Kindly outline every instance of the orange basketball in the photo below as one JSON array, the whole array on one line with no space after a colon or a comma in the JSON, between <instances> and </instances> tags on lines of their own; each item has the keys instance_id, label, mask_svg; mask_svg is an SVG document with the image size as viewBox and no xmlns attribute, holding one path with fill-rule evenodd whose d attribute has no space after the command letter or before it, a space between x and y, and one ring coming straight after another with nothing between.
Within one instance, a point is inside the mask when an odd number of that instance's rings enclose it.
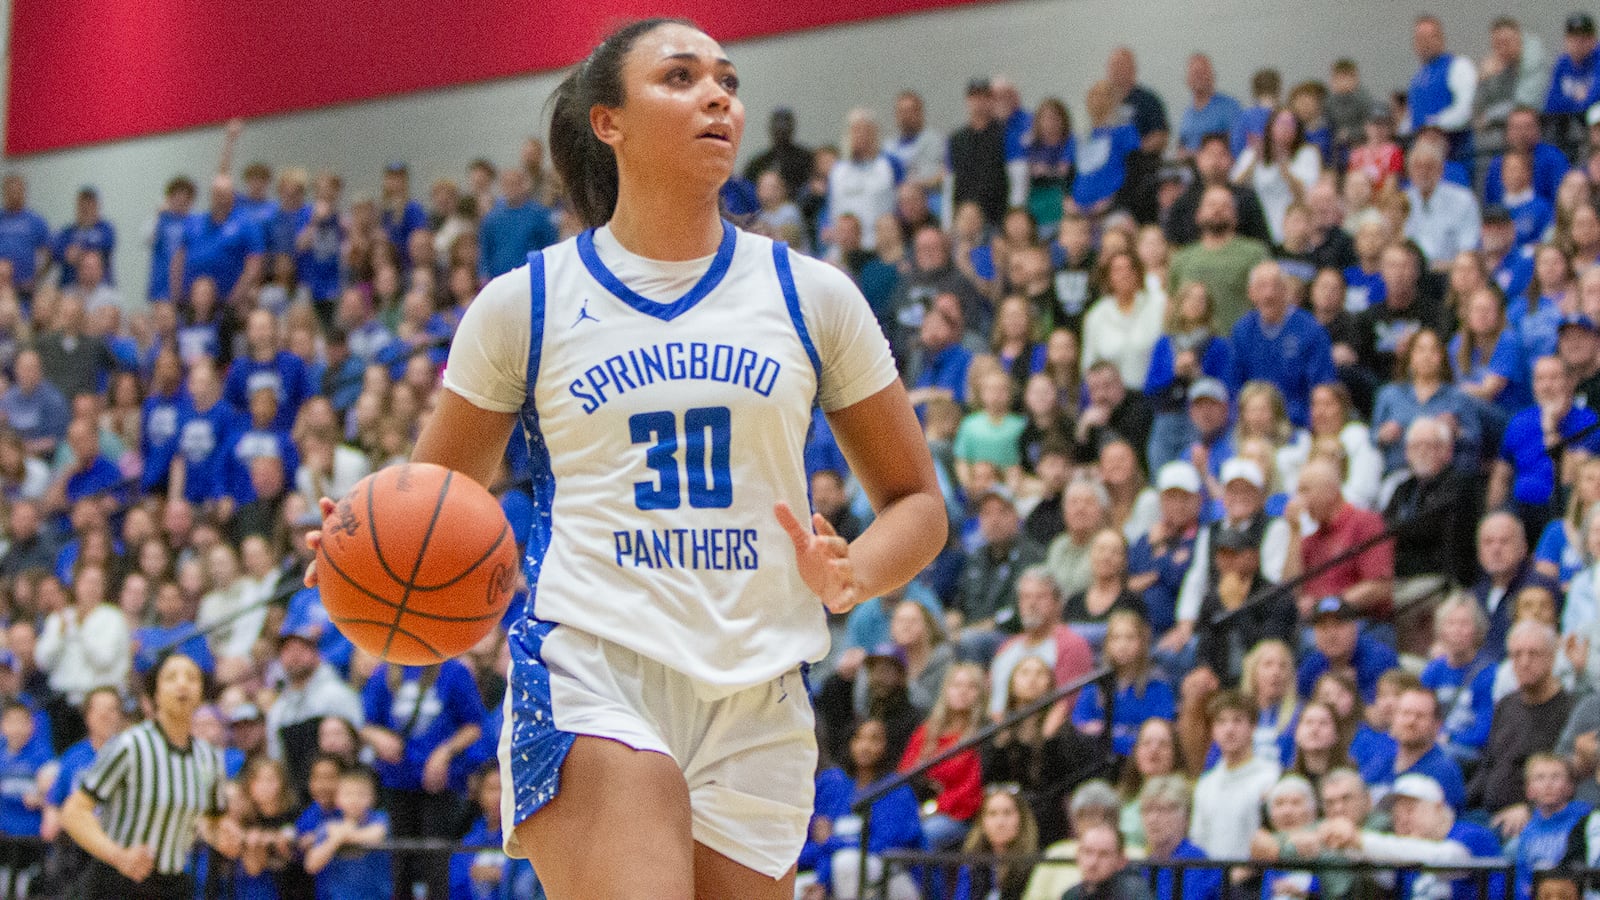
<instances>
[{"instance_id":1,"label":"orange basketball","mask_svg":"<svg viewBox=\"0 0 1600 900\"><path fill-rule=\"evenodd\" d=\"M518 561L514 535L495 497L469 477L434 464L405 464L382 469L358 482L324 522L317 560L317 578L323 602L332 622L358 647L388 661L404 665L429 665L465 652L499 624L512 595Z\"/></svg>"}]
</instances>

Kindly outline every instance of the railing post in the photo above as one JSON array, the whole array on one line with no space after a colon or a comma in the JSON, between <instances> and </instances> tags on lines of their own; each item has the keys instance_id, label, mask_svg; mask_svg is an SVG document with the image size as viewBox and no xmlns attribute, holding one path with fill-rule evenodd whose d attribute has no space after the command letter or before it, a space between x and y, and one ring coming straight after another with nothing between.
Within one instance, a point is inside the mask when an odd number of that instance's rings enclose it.
<instances>
[{"instance_id":1,"label":"railing post","mask_svg":"<svg viewBox=\"0 0 1600 900\"><path fill-rule=\"evenodd\" d=\"M869 880L868 873L869 848L870 844L870 832L872 820L872 807L870 803L860 814L861 822L858 844L858 851L859 855L858 868L857 900L866 900L866 892Z\"/></svg>"}]
</instances>

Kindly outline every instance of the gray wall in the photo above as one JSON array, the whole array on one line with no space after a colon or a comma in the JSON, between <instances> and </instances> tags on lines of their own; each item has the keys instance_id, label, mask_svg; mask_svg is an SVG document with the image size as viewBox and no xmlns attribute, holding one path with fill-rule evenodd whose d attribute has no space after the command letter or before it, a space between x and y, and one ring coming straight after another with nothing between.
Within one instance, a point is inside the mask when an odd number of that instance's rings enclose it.
<instances>
[{"instance_id":1,"label":"gray wall","mask_svg":"<svg viewBox=\"0 0 1600 900\"><path fill-rule=\"evenodd\" d=\"M1337 0L1012 0L740 43L729 49L739 66L751 119L746 150L763 146L765 112L780 102L795 107L805 143L837 142L846 110L865 104L889 113L894 93L903 86L919 87L928 98L930 122L941 129L958 126L962 115L961 87L972 75L1004 71L1018 82L1029 105L1048 94L1061 95L1080 111L1085 88L1103 74L1104 58L1113 46L1126 43L1138 53L1141 80L1165 96L1174 119L1187 98L1183 85L1186 55L1199 49L1216 59L1220 88L1244 99L1250 74L1261 65L1277 66L1288 83L1325 75L1332 58L1355 57L1375 94L1404 85L1415 65L1410 49L1410 22L1419 12L1434 11L1444 19L1452 49L1478 57L1487 47L1487 24L1506 7L1490 0ZM543 74L251 121L240 146L238 163L260 158L278 164L334 169L345 173L351 195L375 191L382 164L393 157L409 160L418 187L441 175L460 177L466 160L478 155L514 161L523 136L543 130L538 114L558 75ZM98 184L107 215L120 231L117 276L123 285L143 286L147 264L137 233L159 203L162 184L177 172L200 178L213 170L221 140L221 128L208 128L3 161L30 180L31 204L58 226L70 216L73 192L82 184ZM1559 53L1565 4L1543 3L1519 7L1527 31L1541 36L1550 59ZM9 29L11 3L2 0L4 29Z\"/></svg>"}]
</instances>

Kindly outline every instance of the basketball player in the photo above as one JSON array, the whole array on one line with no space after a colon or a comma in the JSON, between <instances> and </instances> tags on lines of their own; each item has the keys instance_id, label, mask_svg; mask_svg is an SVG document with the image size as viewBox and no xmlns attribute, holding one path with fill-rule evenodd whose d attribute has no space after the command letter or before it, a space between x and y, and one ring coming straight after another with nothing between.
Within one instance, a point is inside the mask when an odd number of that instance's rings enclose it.
<instances>
[{"instance_id":1,"label":"basketball player","mask_svg":"<svg viewBox=\"0 0 1600 900\"><path fill-rule=\"evenodd\" d=\"M938 553L948 528L929 454L872 312L846 275L721 220L717 194L735 165L745 118L734 67L714 40L689 23L649 19L616 30L557 88L549 144L573 205L593 229L530 257L527 265L492 281L467 310L451 352L439 406L424 428L412 459L445 465L488 485L519 419L529 437L537 512L526 561L532 595L528 616L511 629L512 663L500 747L508 853L529 857L552 898L789 898L811 808L816 750L803 670L828 650L824 608L839 613L906 583ZM808 503L802 452L813 402L819 402L878 515L866 532L848 544L818 515L807 528L793 513Z\"/></svg>"}]
</instances>

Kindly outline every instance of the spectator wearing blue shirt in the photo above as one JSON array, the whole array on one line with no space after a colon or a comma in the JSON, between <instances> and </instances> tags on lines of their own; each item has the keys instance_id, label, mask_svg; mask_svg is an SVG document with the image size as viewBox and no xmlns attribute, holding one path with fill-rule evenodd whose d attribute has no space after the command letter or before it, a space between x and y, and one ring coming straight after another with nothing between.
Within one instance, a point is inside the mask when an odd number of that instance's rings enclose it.
<instances>
[{"instance_id":1,"label":"spectator wearing blue shirt","mask_svg":"<svg viewBox=\"0 0 1600 900\"><path fill-rule=\"evenodd\" d=\"M1312 387L1336 380L1329 335L1310 313L1299 307L1290 308L1288 292L1281 269L1275 261L1257 264L1249 273L1248 294L1254 309L1239 320L1232 332L1233 363L1229 379L1230 388L1235 394L1249 380L1266 380L1277 386L1283 394L1291 423L1303 427L1309 424L1310 398Z\"/></svg>"},{"instance_id":2,"label":"spectator wearing blue shirt","mask_svg":"<svg viewBox=\"0 0 1600 900\"><path fill-rule=\"evenodd\" d=\"M239 426L238 415L223 399L216 373L208 364L194 366L189 373L187 396L181 401L178 429L178 448L173 457L169 493L180 494L190 503L201 504L216 500L225 494L226 462L231 439Z\"/></svg>"},{"instance_id":3,"label":"spectator wearing blue shirt","mask_svg":"<svg viewBox=\"0 0 1600 900\"><path fill-rule=\"evenodd\" d=\"M1600 455L1600 429L1590 428L1600 421L1595 411L1575 406L1571 376L1558 356L1544 356L1536 360L1533 367L1534 404L1513 416L1507 426L1499 454L1493 466L1486 501L1487 508L1497 508L1509 502L1523 524L1526 534L1538 535L1555 515L1554 502L1558 495L1557 472L1549 448L1560 442L1571 442L1562 449Z\"/></svg>"},{"instance_id":4,"label":"spectator wearing blue shirt","mask_svg":"<svg viewBox=\"0 0 1600 900\"><path fill-rule=\"evenodd\" d=\"M251 391L249 398L249 427L237 432L230 443L225 474L226 483L225 494L233 499L235 504L241 506L258 499L251 481L251 468L254 461L263 458L276 461L282 472L281 484L291 484L299 465L298 451L288 431L278 426L278 395L271 385L262 385Z\"/></svg>"},{"instance_id":5,"label":"spectator wearing blue shirt","mask_svg":"<svg viewBox=\"0 0 1600 900\"><path fill-rule=\"evenodd\" d=\"M143 494L163 493L166 487L172 458L177 449L182 380L182 367L175 348L169 345L158 352L148 386L147 395L141 405L139 428L140 445L138 449L142 467L140 489Z\"/></svg>"},{"instance_id":6,"label":"spectator wearing blue shirt","mask_svg":"<svg viewBox=\"0 0 1600 900\"><path fill-rule=\"evenodd\" d=\"M295 210L293 248L298 279L309 288L314 303L323 306L331 304L338 295L341 283L341 255L345 234L339 214L339 206L342 181L338 175L324 171L317 176L313 202Z\"/></svg>"},{"instance_id":7,"label":"spectator wearing blue shirt","mask_svg":"<svg viewBox=\"0 0 1600 900\"><path fill-rule=\"evenodd\" d=\"M555 243L560 238L554 223L554 212L535 201L529 176L524 169L513 167L505 170L500 178L506 201L482 217L479 229L481 275L494 278L526 263L528 253Z\"/></svg>"},{"instance_id":8,"label":"spectator wearing blue shirt","mask_svg":"<svg viewBox=\"0 0 1600 900\"><path fill-rule=\"evenodd\" d=\"M1304 654L1298 669L1297 685L1300 696L1310 696L1319 677L1330 671L1353 675L1364 703L1372 703L1376 698L1378 678L1399 664L1395 650L1371 635L1362 632L1359 612L1337 597L1328 597L1318 601L1312 612L1311 621L1314 646Z\"/></svg>"},{"instance_id":9,"label":"spectator wearing blue shirt","mask_svg":"<svg viewBox=\"0 0 1600 900\"><path fill-rule=\"evenodd\" d=\"M22 175L8 174L0 182L0 258L12 263L13 280L21 293L31 294L42 263L47 263L51 240L50 227L43 217L26 206L27 185Z\"/></svg>"},{"instance_id":10,"label":"spectator wearing blue shirt","mask_svg":"<svg viewBox=\"0 0 1600 900\"><path fill-rule=\"evenodd\" d=\"M132 636L134 670L141 675L152 669L168 648L192 658L203 673L212 674L216 665L205 637L199 633L194 622L188 613L187 601L176 582L163 580L156 588L153 606L155 615L154 622L135 629Z\"/></svg>"},{"instance_id":11,"label":"spectator wearing blue shirt","mask_svg":"<svg viewBox=\"0 0 1600 900\"><path fill-rule=\"evenodd\" d=\"M376 751L375 768L384 790L396 837L452 837L458 797L465 790L464 773L452 780L449 763L481 737L485 712L481 696L470 670L454 659L426 667L400 667L390 664L378 667L368 679L362 695L366 725L361 728L362 740ZM432 896L447 896L448 885L447 859L400 859L397 874L402 885L426 880Z\"/></svg>"},{"instance_id":12,"label":"spectator wearing blue shirt","mask_svg":"<svg viewBox=\"0 0 1600 900\"><path fill-rule=\"evenodd\" d=\"M180 176L169 181L164 192L165 202L152 224L148 239L150 250L150 266L148 279L147 296L151 302L171 299L171 267L173 256L182 244L188 219L198 190L188 177Z\"/></svg>"},{"instance_id":13,"label":"spectator wearing blue shirt","mask_svg":"<svg viewBox=\"0 0 1600 900\"><path fill-rule=\"evenodd\" d=\"M1180 460L1167 463L1158 470L1156 484L1159 494L1159 516L1156 524L1136 540L1129 552L1129 591L1142 592L1145 611L1152 633L1163 636L1175 623L1178 596L1192 560L1199 531L1199 518L1202 502L1202 480L1200 474L1190 463Z\"/></svg>"},{"instance_id":14,"label":"spectator wearing blue shirt","mask_svg":"<svg viewBox=\"0 0 1600 900\"><path fill-rule=\"evenodd\" d=\"M62 498L69 507L87 498L109 497L120 501L124 477L119 467L100 453L98 427L92 419L78 418L69 425L66 442L71 454L70 460L56 475L62 491Z\"/></svg>"},{"instance_id":15,"label":"spectator wearing blue shirt","mask_svg":"<svg viewBox=\"0 0 1600 900\"><path fill-rule=\"evenodd\" d=\"M1415 21L1412 44L1420 64L1408 87L1406 108L1409 118L1402 133L1414 134L1426 126L1438 127L1449 138L1449 158L1464 165L1471 165L1473 149L1471 125L1472 107L1478 81L1477 68L1468 57L1447 52L1443 24L1433 15L1421 15Z\"/></svg>"},{"instance_id":16,"label":"spectator wearing blue shirt","mask_svg":"<svg viewBox=\"0 0 1600 900\"><path fill-rule=\"evenodd\" d=\"M1195 53L1189 58L1187 72L1187 85L1193 96L1192 104L1181 115L1178 136L1180 153L1186 156L1198 151L1203 136L1214 133L1231 134L1243 112L1240 102L1230 96L1216 91L1216 81L1213 63L1207 54Z\"/></svg>"},{"instance_id":17,"label":"spectator wearing blue shirt","mask_svg":"<svg viewBox=\"0 0 1600 900\"><path fill-rule=\"evenodd\" d=\"M1372 413L1375 442L1383 453L1385 473L1405 469L1405 434L1412 422L1421 417L1449 417L1453 421L1454 457L1469 466L1475 466L1480 455L1482 435L1477 403L1454 385L1445 342L1438 331L1424 327L1414 333L1399 346L1395 380L1379 388Z\"/></svg>"},{"instance_id":18,"label":"spectator wearing blue shirt","mask_svg":"<svg viewBox=\"0 0 1600 900\"><path fill-rule=\"evenodd\" d=\"M1204 860L1208 858L1204 851L1189 840L1191 792L1188 780L1180 775L1161 775L1145 781L1136 799L1149 863L1158 865L1169 861ZM1181 894L1177 892L1175 870L1163 868L1157 870L1153 892L1157 900L1219 900L1222 894L1222 869L1190 869L1183 872Z\"/></svg>"},{"instance_id":19,"label":"spectator wearing blue shirt","mask_svg":"<svg viewBox=\"0 0 1600 900\"><path fill-rule=\"evenodd\" d=\"M1465 767L1476 762L1488 737L1494 706L1493 686L1498 660L1483 647L1488 628L1488 619L1478 603L1469 596L1455 596L1441 604L1434 616L1436 641L1443 651L1427 663L1420 675L1421 684L1437 694L1443 714L1441 745L1450 756Z\"/></svg>"},{"instance_id":20,"label":"spectator wearing blue shirt","mask_svg":"<svg viewBox=\"0 0 1600 900\"><path fill-rule=\"evenodd\" d=\"M1544 112L1552 116L1564 117L1581 130L1581 120L1595 101L1597 80L1600 80L1600 42L1597 42L1595 21L1587 12L1575 12L1565 22L1565 52L1554 65L1546 98Z\"/></svg>"},{"instance_id":21,"label":"spectator wearing blue shirt","mask_svg":"<svg viewBox=\"0 0 1600 900\"><path fill-rule=\"evenodd\" d=\"M60 281L63 286L70 286L77 283L76 267L82 254L91 251L101 254L108 283L114 280L113 254L116 242L115 231L112 225L101 217L98 193L95 188L86 186L80 189L77 196L75 221L61 229L53 241L52 254L61 271Z\"/></svg>"},{"instance_id":22,"label":"spectator wearing blue shirt","mask_svg":"<svg viewBox=\"0 0 1600 900\"><path fill-rule=\"evenodd\" d=\"M1502 294L1486 286L1466 296L1461 327L1448 343L1448 355L1454 380L1459 388L1473 398L1488 434L1500 435L1510 416L1528 406L1532 400L1529 384L1530 366L1526 363L1520 336L1507 320Z\"/></svg>"},{"instance_id":23,"label":"spectator wearing blue shirt","mask_svg":"<svg viewBox=\"0 0 1600 900\"><path fill-rule=\"evenodd\" d=\"M275 320L269 312L257 308L248 318L245 333L247 354L233 361L227 375L224 397L233 408L242 413L250 408L252 394L263 387L271 388L278 396L277 415L272 424L275 428L286 431L292 427L301 405L317 391L304 361L294 354L280 348Z\"/></svg>"},{"instance_id":24,"label":"spectator wearing blue shirt","mask_svg":"<svg viewBox=\"0 0 1600 900\"><path fill-rule=\"evenodd\" d=\"M1529 757L1524 768L1529 820L1518 836L1515 856L1517 897L1521 900L1532 900L1534 874L1558 866L1566 855L1569 833L1589 815L1590 805L1574 799L1574 776L1568 759L1553 753L1535 753Z\"/></svg>"},{"instance_id":25,"label":"spectator wearing blue shirt","mask_svg":"<svg viewBox=\"0 0 1600 900\"><path fill-rule=\"evenodd\" d=\"M1521 248L1542 240L1555 223L1554 202L1536 193L1533 180L1534 164L1531 155L1519 152L1506 154L1502 159L1502 165L1499 171L1503 173L1504 187L1501 201L1512 219L1516 245Z\"/></svg>"},{"instance_id":26,"label":"spectator wearing blue shirt","mask_svg":"<svg viewBox=\"0 0 1600 900\"><path fill-rule=\"evenodd\" d=\"M1139 613L1119 609L1111 615L1105 628L1104 660L1115 672L1115 697L1111 736L1113 752L1120 757L1131 756L1141 725L1149 718L1175 719L1176 713L1176 697L1169 683L1152 671L1150 626ZM1105 726L1105 700L1102 685L1095 685L1080 692L1072 714L1073 725L1081 732L1091 736L1103 734Z\"/></svg>"},{"instance_id":27,"label":"spectator wearing blue shirt","mask_svg":"<svg viewBox=\"0 0 1600 900\"><path fill-rule=\"evenodd\" d=\"M270 224L279 208L269 195L273 172L271 167L260 161L253 161L245 166L239 175L244 189L235 193L235 209L262 232L264 242ZM236 140L238 132L231 132L228 139ZM223 162L232 162L226 155ZM224 153L231 154L231 148Z\"/></svg>"},{"instance_id":28,"label":"spectator wearing blue shirt","mask_svg":"<svg viewBox=\"0 0 1600 900\"><path fill-rule=\"evenodd\" d=\"M540 900L544 897L527 859L509 859L501 848L504 836L501 815L501 777L497 761L490 760L474 773L468 797L480 813L462 840L463 847L493 847L452 854L450 862L450 900L501 900L514 897Z\"/></svg>"},{"instance_id":29,"label":"spectator wearing blue shirt","mask_svg":"<svg viewBox=\"0 0 1600 900\"><path fill-rule=\"evenodd\" d=\"M30 348L19 352L14 365L14 382L0 397L0 412L9 426L21 436L29 455L44 457L52 456L59 442L65 437L70 418L70 410L66 399L59 390L45 380L42 362L38 351Z\"/></svg>"},{"instance_id":30,"label":"spectator wearing blue shirt","mask_svg":"<svg viewBox=\"0 0 1600 900\"><path fill-rule=\"evenodd\" d=\"M1402 690L1396 702L1390 732L1396 743L1392 753L1372 768L1381 774L1379 784L1392 784L1402 776L1414 773L1430 776L1442 789L1444 800L1458 813L1465 808L1467 796L1466 786L1459 766L1439 746L1442 710L1435 694L1426 688L1414 687Z\"/></svg>"},{"instance_id":31,"label":"spectator wearing blue shirt","mask_svg":"<svg viewBox=\"0 0 1600 900\"><path fill-rule=\"evenodd\" d=\"M893 772L895 760L890 756L888 735L882 720L867 718L857 724L849 738L847 756L840 767L826 769L817 775L813 813L798 863L800 871L815 871L818 883L831 888L836 854L858 850L861 819L852 809L857 798ZM875 854L891 849L922 850L923 837L916 796L906 784L873 802L869 852Z\"/></svg>"},{"instance_id":32,"label":"spectator wearing blue shirt","mask_svg":"<svg viewBox=\"0 0 1600 900\"><path fill-rule=\"evenodd\" d=\"M1109 82L1101 81L1092 86L1087 93L1086 102L1092 129L1088 137L1079 148L1076 175L1071 191L1072 201L1085 215L1098 216L1110 210L1124 186L1127 174L1127 157L1140 149L1140 134L1132 123L1119 123L1115 120L1116 104L1114 89Z\"/></svg>"},{"instance_id":33,"label":"spectator wearing blue shirt","mask_svg":"<svg viewBox=\"0 0 1600 900\"><path fill-rule=\"evenodd\" d=\"M114 687L104 686L92 690L84 697L83 720L87 736L68 747L58 756L58 771L45 798L40 833L47 840L54 840L59 833L59 811L69 796L79 788L83 777L106 742L122 731L126 724L120 696Z\"/></svg>"},{"instance_id":34,"label":"spectator wearing blue shirt","mask_svg":"<svg viewBox=\"0 0 1600 900\"><path fill-rule=\"evenodd\" d=\"M260 281L262 276L264 243L261 228L236 208L231 178L219 174L211 183L208 210L190 216L186 222L183 241L174 257L172 294L175 298L186 296L197 277L208 276L215 282L218 294L228 301L242 300Z\"/></svg>"},{"instance_id":35,"label":"spectator wearing blue shirt","mask_svg":"<svg viewBox=\"0 0 1600 900\"><path fill-rule=\"evenodd\" d=\"M377 790L376 778L370 770L358 767L340 773L336 790L336 814L317 827L305 856L305 870L315 877L316 900L389 900L393 895L394 875L389 853L371 848L389 839L389 816L376 810ZM430 896L449 896L442 888L437 895L430 890Z\"/></svg>"},{"instance_id":36,"label":"spectator wearing blue shirt","mask_svg":"<svg viewBox=\"0 0 1600 900\"><path fill-rule=\"evenodd\" d=\"M422 205L411 197L408 165L400 161L392 161L386 167L383 174L380 207L380 224L399 258L402 270L408 268L410 263L409 252L412 232L427 228L427 214Z\"/></svg>"},{"instance_id":37,"label":"spectator wearing blue shirt","mask_svg":"<svg viewBox=\"0 0 1600 900\"><path fill-rule=\"evenodd\" d=\"M1486 204L1506 203L1506 186L1503 180L1502 166L1506 158L1513 155L1525 155L1531 165L1529 188L1547 203L1554 204L1561 181L1570 167L1567 157L1558 147L1542 140L1539 112L1527 107L1516 107L1510 114L1506 123L1506 152L1490 161L1486 172L1482 194Z\"/></svg>"},{"instance_id":38,"label":"spectator wearing blue shirt","mask_svg":"<svg viewBox=\"0 0 1600 900\"><path fill-rule=\"evenodd\" d=\"M934 396L941 396L952 400L959 405L966 402L967 371L974 355L962 342L965 329L965 318L959 298L954 293L943 292L934 296L921 323L918 343L911 351L907 369L912 403L919 406Z\"/></svg>"}]
</instances>

